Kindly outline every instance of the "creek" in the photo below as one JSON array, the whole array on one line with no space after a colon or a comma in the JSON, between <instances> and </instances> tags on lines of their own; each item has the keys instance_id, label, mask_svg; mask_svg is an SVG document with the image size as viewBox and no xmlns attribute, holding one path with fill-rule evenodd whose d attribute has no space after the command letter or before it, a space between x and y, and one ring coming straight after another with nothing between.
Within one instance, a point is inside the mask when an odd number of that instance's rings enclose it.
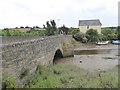
<instances>
[{"instance_id":1,"label":"creek","mask_svg":"<svg viewBox=\"0 0 120 90\"><path fill-rule=\"evenodd\" d=\"M76 66L86 70L92 71L97 70L108 70L113 68L117 66L118 64L119 57L117 56L119 56L118 53L118 46L116 45L108 45L102 46L90 45L88 46L89 45L78 48L75 48L74 51L74 57L72 57L62 58L55 61L55 64L59 63L63 63L64 65L64 63L73 64Z\"/></svg>"}]
</instances>

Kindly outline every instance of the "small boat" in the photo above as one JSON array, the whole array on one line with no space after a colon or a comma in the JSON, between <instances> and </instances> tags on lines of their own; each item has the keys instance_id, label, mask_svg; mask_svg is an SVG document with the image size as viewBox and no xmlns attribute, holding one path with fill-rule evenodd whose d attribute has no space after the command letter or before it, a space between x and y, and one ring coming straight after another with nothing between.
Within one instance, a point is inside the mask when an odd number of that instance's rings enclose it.
<instances>
[{"instance_id":1,"label":"small boat","mask_svg":"<svg viewBox=\"0 0 120 90\"><path fill-rule=\"evenodd\" d=\"M112 44L120 44L120 40L114 40L113 39Z\"/></svg>"},{"instance_id":2,"label":"small boat","mask_svg":"<svg viewBox=\"0 0 120 90\"><path fill-rule=\"evenodd\" d=\"M96 42L96 45L106 45L110 42L108 41L104 41L100 42Z\"/></svg>"}]
</instances>

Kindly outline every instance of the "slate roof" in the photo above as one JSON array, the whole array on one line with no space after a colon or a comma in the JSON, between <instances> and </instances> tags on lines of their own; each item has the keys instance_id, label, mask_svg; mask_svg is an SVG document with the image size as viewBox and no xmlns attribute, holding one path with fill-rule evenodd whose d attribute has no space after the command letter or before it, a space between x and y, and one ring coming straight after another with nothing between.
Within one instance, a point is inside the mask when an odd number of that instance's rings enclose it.
<instances>
[{"instance_id":1,"label":"slate roof","mask_svg":"<svg viewBox=\"0 0 120 90\"><path fill-rule=\"evenodd\" d=\"M79 26L84 26L88 25L93 26L98 25L102 25L99 19L95 19L97 20L79 20Z\"/></svg>"}]
</instances>

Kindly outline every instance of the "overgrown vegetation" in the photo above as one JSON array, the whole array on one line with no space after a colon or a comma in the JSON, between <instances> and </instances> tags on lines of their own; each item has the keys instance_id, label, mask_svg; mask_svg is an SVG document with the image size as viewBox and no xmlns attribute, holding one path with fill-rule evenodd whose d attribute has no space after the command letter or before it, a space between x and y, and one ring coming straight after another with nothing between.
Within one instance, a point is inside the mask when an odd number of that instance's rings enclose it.
<instances>
[{"instance_id":1,"label":"overgrown vegetation","mask_svg":"<svg viewBox=\"0 0 120 90\"><path fill-rule=\"evenodd\" d=\"M24 32L23 32L18 29L17 30L13 29L7 29L9 30L4 30L0 31L0 36L43 36L47 33L46 32L45 30L31 30Z\"/></svg>"},{"instance_id":2,"label":"overgrown vegetation","mask_svg":"<svg viewBox=\"0 0 120 90\"><path fill-rule=\"evenodd\" d=\"M94 42L98 41L98 34L97 30L91 29L87 31L86 34L86 38L87 38L89 42Z\"/></svg>"},{"instance_id":3,"label":"overgrown vegetation","mask_svg":"<svg viewBox=\"0 0 120 90\"><path fill-rule=\"evenodd\" d=\"M85 33L85 38L82 33L82 32L73 31L76 33L74 35L73 33L73 37L76 39L74 40L80 41L84 41L85 43L87 39L87 42L92 42L101 41L105 41L109 40L110 41L120 39L120 35L119 31L120 33L119 25L117 29L118 30L112 30L108 28L102 29L101 34L100 34L96 31L98 30L90 29Z\"/></svg>"},{"instance_id":4,"label":"overgrown vegetation","mask_svg":"<svg viewBox=\"0 0 120 90\"><path fill-rule=\"evenodd\" d=\"M79 28L70 28L70 33L73 37L76 33L80 32Z\"/></svg>"},{"instance_id":5,"label":"overgrown vegetation","mask_svg":"<svg viewBox=\"0 0 120 90\"><path fill-rule=\"evenodd\" d=\"M69 28L64 25L59 28L59 33L63 34L68 35L69 29Z\"/></svg>"},{"instance_id":6,"label":"overgrown vegetation","mask_svg":"<svg viewBox=\"0 0 120 90\"><path fill-rule=\"evenodd\" d=\"M73 34L73 38L77 41L81 41L79 42L86 43L88 41L87 38L86 38L84 33L80 32L76 33L74 36Z\"/></svg>"},{"instance_id":7,"label":"overgrown vegetation","mask_svg":"<svg viewBox=\"0 0 120 90\"><path fill-rule=\"evenodd\" d=\"M50 20L50 23L48 20L46 23L46 27L44 24L43 26L46 30L46 35L49 36L58 34L58 30L56 24L57 23L53 20Z\"/></svg>"},{"instance_id":8,"label":"overgrown vegetation","mask_svg":"<svg viewBox=\"0 0 120 90\"><path fill-rule=\"evenodd\" d=\"M2 87L3 89L8 88L16 88L17 84L16 86L16 79L12 77L7 77L9 78L4 79L2 83Z\"/></svg>"},{"instance_id":9,"label":"overgrown vegetation","mask_svg":"<svg viewBox=\"0 0 120 90\"><path fill-rule=\"evenodd\" d=\"M118 39L117 31L113 31L109 29L105 29L101 31L102 34L100 38L101 39L104 41L105 40L114 40Z\"/></svg>"},{"instance_id":10,"label":"overgrown vegetation","mask_svg":"<svg viewBox=\"0 0 120 90\"><path fill-rule=\"evenodd\" d=\"M113 70L105 71L101 71L89 72L85 70L81 69L77 67L72 64L68 64L64 63L65 64L61 63L63 64L58 63L60 64L55 64L54 66L47 68L43 68L43 70L39 70L43 72L41 73L39 73L31 80L29 82L25 87L32 88L117 88L118 86L118 72L116 68Z\"/></svg>"}]
</instances>

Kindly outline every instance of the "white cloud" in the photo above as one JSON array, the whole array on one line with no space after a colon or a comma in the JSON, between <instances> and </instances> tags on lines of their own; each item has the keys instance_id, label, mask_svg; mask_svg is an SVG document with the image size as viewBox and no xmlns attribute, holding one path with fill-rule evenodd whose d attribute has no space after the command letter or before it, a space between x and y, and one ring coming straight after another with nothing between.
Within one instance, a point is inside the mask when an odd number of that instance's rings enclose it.
<instances>
[{"instance_id":1,"label":"white cloud","mask_svg":"<svg viewBox=\"0 0 120 90\"><path fill-rule=\"evenodd\" d=\"M117 11L118 5L118 1L120 0L0 0L0 28L8 27L25 26L32 26L36 25L41 26L47 22L45 21L52 19L56 19L54 20L60 19L59 24L59 26L63 24L67 25L68 26L73 26L77 27L78 25L78 20L81 19L92 19L97 18L101 20L104 26L117 25L118 15L117 17L118 9Z\"/></svg>"}]
</instances>

